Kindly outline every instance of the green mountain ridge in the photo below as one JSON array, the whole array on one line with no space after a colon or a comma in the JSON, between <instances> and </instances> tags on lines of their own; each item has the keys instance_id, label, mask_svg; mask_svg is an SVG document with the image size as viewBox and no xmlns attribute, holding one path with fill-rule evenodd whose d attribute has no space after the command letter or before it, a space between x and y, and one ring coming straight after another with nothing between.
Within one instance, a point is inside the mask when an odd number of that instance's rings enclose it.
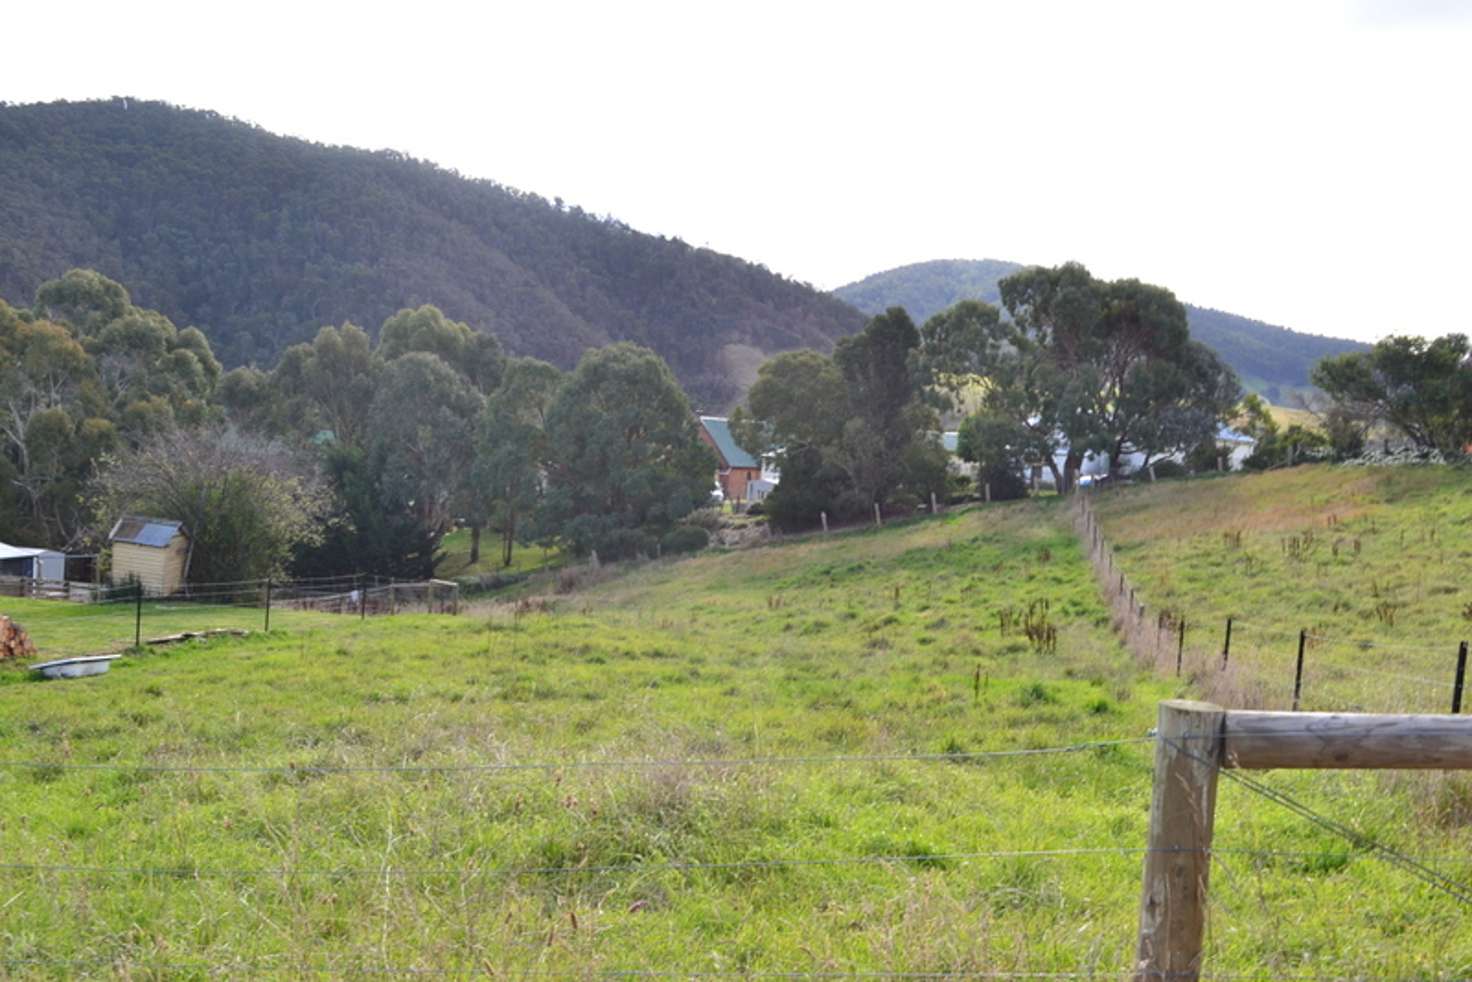
<instances>
[{"instance_id":1,"label":"green mountain ridge","mask_svg":"<svg viewBox=\"0 0 1472 982\"><path fill-rule=\"evenodd\" d=\"M1311 366L1323 357L1348 351L1369 350L1369 345L1350 340L1306 334L1231 313L1187 304L1187 318L1192 335L1217 351L1235 369L1246 387L1275 402L1286 402L1294 393L1309 389ZM875 314L891 306L903 306L917 323L961 300L974 299L999 304L998 281L1024 268L1022 264L999 260L949 260L916 263L877 273L831 291L867 314Z\"/></svg>"},{"instance_id":2,"label":"green mountain ridge","mask_svg":"<svg viewBox=\"0 0 1472 982\"><path fill-rule=\"evenodd\" d=\"M509 350L570 367L587 347L628 339L658 350L699 404L725 406L738 398L763 355L807 346L823 350L864 326L864 316L842 301L747 261L635 230L617 221L393 153L325 146L282 136L212 113L122 98L103 101L0 106L0 297L28 305L38 285L74 267L91 267L125 284L137 303L204 330L225 365L272 364L285 346L312 338L320 326L350 320L372 331L399 308L433 302L453 318L497 334Z\"/></svg>"}]
</instances>

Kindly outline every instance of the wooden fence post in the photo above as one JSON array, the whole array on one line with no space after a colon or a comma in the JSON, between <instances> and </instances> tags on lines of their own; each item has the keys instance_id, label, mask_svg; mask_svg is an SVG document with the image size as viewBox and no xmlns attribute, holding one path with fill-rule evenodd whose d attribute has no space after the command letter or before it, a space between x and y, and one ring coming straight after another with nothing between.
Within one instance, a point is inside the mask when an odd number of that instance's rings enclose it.
<instances>
[{"instance_id":1,"label":"wooden fence post","mask_svg":"<svg viewBox=\"0 0 1472 982\"><path fill-rule=\"evenodd\" d=\"M1137 961L1133 972L1136 981L1197 980L1202 970L1202 951L1218 770L1223 767L1256 770L1291 768L1316 769L1472 769L1472 721L1455 715L1420 715L1263 711L1226 711L1214 705L1188 701L1160 703L1148 846L1145 859Z\"/></svg>"},{"instance_id":2,"label":"wooden fence post","mask_svg":"<svg viewBox=\"0 0 1472 982\"><path fill-rule=\"evenodd\" d=\"M1468 641L1460 642L1453 691L1452 715L1461 713L1461 708L1468 654Z\"/></svg>"},{"instance_id":3,"label":"wooden fence post","mask_svg":"<svg viewBox=\"0 0 1472 982\"><path fill-rule=\"evenodd\" d=\"M1186 630L1186 620L1182 618L1179 624L1178 647L1176 665L1176 676L1179 677L1182 673L1184 645Z\"/></svg>"},{"instance_id":4,"label":"wooden fence post","mask_svg":"<svg viewBox=\"0 0 1472 982\"><path fill-rule=\"evenodd\" d=\"M874 511L876 527L882 527L882 519L880 506L877 500L874 504Z\"/></svg>"},{"instance_id":5,"label":"wooden fence post","mask_svg":"<svg viewBox=\"0 0 1472 982\"><path fill-rule=\"evenodd\" d=\"M1300 703L1305 647L1307 634L1306 629L1301 629L1299 637L1295 673L1295 678L1292 703L1292 710L1299 711Z\"/></svg>"},{"instance_id":6,"label":"wooden fence post","mask_svg":"<svg viewBox=\"0 0 1472 982\"><path fill-rule=\"evenodd\" d=\"M1200 973L1214 813L1225 712L1217 706L1200 702L1174 700L1161 703L1159 709L1148 847L1145 859L1135 980L1193 980Z\"/></svg>"},{"instance_id":7,"label":"wooden fence post","mask_svg":"<svg viewBox=\"0 0 1472 982\"><path fill-rule=\"evenodd\" d=\"M827 534L829 530L827 511L820 511L820 515L822 530L824 534Z\"/></svg>"},{"instance_id":8,"label":"wooden fence post","mask_svg":"<svg viewBox=\"0 0 1472 982\"><path fill-rule=\"evenodd\" d=\"M991 488L989 482L984 482L984 497L985 503L991 503Z\"/></svg>"}]
</instances>

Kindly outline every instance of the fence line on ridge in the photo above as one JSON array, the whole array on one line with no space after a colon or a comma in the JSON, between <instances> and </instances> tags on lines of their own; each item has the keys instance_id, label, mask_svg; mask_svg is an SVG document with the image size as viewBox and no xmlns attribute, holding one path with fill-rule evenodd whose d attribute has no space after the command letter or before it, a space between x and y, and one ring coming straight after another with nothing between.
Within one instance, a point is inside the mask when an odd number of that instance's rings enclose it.
<instances>
[{"instance_id":1,"label":"fence line on ridge","mask_svg":"<svg viewBox=\"0 0 1472 982\"><path fill-rule=\"evenodd\" d=\"M1315 708L1358 711L1367 708L1356 698L1346 699L1334 689L1346 674L1386 680L1396 695L1396 706L1436 712L1461 712L1467 660L1467 641L1447 648L1445 665L1448 673L1442 682L1428 676L1423 667L1396 670L1313 657L1336 648L1367 651L1430 653L1432 645L1337 638L1305 628L1294 631L1232 616L1208 621L1193 619L1188 612L1152 604L1121 567L1116 551L1104 534L1090 492L1076 492L1072 506L1073 527L1083 546L1119 637L1137 659L1162 673L1195 678L1214 701L1245 707Z\"/></svg>"}]
</instances>

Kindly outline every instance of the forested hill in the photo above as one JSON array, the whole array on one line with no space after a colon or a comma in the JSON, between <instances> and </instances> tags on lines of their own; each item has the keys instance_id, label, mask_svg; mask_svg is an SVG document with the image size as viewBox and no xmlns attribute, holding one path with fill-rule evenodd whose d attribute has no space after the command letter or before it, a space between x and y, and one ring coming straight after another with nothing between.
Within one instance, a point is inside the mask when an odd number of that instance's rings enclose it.
<instances>
[{"instance_id":1,"label":"forested hill","mask_svg":"<svg viewBox=\"0 0 1472 982\"><path fill-rule=\"evenodd\" d=\"M1368 345L1349 340L1305 334L1225 312L1187 305L1188 321L1192 335L1217 351L1237 371L1245 386L1281 403L1296 389L1308 388L1310 368L1322 357L1347 351L1368 350ZM908 265L873 275L834 290L834 294L868 313L877 313L893 305L903 306L917 323L963 299L979 299L995 304L999 303L997 284L1001 279L1023 268L1019 263L989 260L939 260Z\"/></svg>"},{"instance_id":2,"label":"forested hill","mask_svg":"<svg viewBox=\"0 0 1472 982\"><path fill-rule=\"evenodd\" d=\"M373 331L398 308L433 302L453 318L496 333L510 350L570 366L585 348L615 340L634 340L661 352L697 401L712 407L733 401L763 353L808 346L827 350L837 338L860 330L865 318L845 303L748 262L638 231L581 210L394 154L311 144L213 114L134 100L0 106L0 297L28 304L39 284L77 266L92 267L126 285L136 302L203 329L226 366L252 362L268 366L286 345L311 338L320 326L350 320Z\"/></svg>"}]
</instances>

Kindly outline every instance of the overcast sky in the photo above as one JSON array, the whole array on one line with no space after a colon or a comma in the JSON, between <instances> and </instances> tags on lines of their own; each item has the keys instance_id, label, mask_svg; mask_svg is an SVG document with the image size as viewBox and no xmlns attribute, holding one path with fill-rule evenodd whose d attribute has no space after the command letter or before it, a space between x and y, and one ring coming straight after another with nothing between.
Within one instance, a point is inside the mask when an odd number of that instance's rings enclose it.
<instances>
[{"instance_id":1,"label":"overcast sky","mask_svg":"<svg viewBox=\"0 0 1472 982\"><path fill-rule=\"evenodd\" d=\"M997 258L1049 264L1076 258L1104 277L1134 276L1170 287L1183 299L1322 334L1358 337L1471 330L1465 297L1472 215L1472 2L1367 0L1188 3L1045 2L727 3L416 3L75 3L14 0L6 5L0 100L26 102L131 95L209 109L320 142L393 149L620 218L638 228L739 255L825 289L901 264L936 258Z\"/></svg>"}]
</instances>

